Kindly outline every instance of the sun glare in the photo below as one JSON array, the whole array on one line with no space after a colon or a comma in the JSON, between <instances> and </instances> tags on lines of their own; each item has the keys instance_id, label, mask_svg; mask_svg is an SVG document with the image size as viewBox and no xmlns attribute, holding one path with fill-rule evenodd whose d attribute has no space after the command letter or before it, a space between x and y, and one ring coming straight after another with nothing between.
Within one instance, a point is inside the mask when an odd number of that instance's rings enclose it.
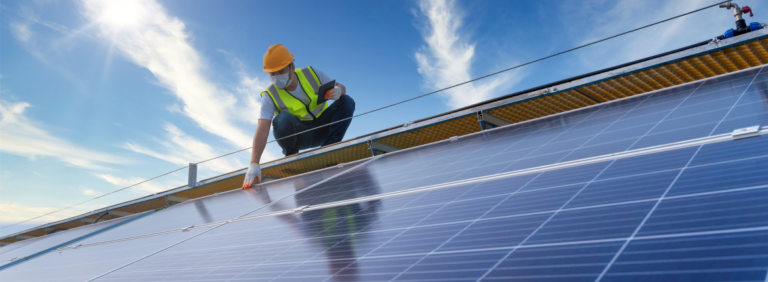
<instances>
[{"instance_id":1,"label":"sun glare","mask_svg":"<svg viewBox=\"0 0 768 282\"><path fill-rule=\"evenodd\" d=\"M114 27L121 28L136 26L142 21L145 13L143 8L137 2L129 1L108 1L99 18L100 21L108 24Z\"/></svg>"}]
</instances>

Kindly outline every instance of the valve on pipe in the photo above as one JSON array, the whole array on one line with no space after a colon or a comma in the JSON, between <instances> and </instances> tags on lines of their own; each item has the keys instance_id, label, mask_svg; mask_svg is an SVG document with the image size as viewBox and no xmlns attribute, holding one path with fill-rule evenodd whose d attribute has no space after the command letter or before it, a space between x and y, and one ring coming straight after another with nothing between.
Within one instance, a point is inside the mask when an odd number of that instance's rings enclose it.
<instances>
[{"instance_id":1,"label":"valve on pipe","mask_svg":"<svg viewBox=\"0 0 768 282\"><path fill-rule=\"evenodd\" d=\"M753 17L753 13L752 9L748 6L739 7L739 5L735 3L729 1L719 5L719 8L732 9L734 17L736 18L736 28L727 30L724 34L717 37L716 39L720 40L736 36L756 30L763 28L765 24L761 24L757 22L750 23L749 25L746 24L746 20L742 17L746 13L748 13L750 17Z\"/></svg>"}]
</instances>

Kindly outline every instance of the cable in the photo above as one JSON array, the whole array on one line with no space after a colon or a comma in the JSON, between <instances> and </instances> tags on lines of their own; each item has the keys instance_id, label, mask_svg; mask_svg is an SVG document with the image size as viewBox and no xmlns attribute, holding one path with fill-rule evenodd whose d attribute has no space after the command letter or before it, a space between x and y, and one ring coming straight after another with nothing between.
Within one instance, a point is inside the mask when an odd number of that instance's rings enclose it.
<instances>
[{"instance_id":1,"label":"cable","mask_svg":"<svg viewBox=\"0 0 768 282\"><path fill-rule=\"evenodd\" d=\"M316 127L287 136L267 142L267 144L302 134L320 128L328 126L365 115L395 106L401 104L428 96L463 85L496 75L528 65L586 47L605 41L624 35L653 26L716 6L730 1L723 1L710 5L685 13L659 21L627 31L608 37L585 44L557 53L531 61L463 82L414 97L392 104L372 110L347 118ZM186 168L186 166L161 175L111 192L86 201L57 210L32 218L9 225L0 227L2 229L39 218L45 216L94 200L138 185ZM252 147L246 148L198 162L197 164L206 162L237 153L251 149Z\"/></svg>"}]
</instances>

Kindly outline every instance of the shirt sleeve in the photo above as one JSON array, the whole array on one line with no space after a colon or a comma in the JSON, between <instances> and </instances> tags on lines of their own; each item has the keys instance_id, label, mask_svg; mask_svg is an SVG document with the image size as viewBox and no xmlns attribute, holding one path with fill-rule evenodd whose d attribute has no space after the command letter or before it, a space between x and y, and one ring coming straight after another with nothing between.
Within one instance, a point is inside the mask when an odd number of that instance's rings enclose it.
<instances>
[{"instance_id":1,"label":"shirt sleeve","mask_svg":"<svg viewBox=\"0 0 768 282\"><path fill-rule=\"evenodd\" d=\"M322 84L320 85L325 84L333 80L333 79L321 71L314 67L312 68L317 76L321 83Z\"/></svg>"},{"instance_id":2,"label":"shirt sleeve","mask_svg":"<svg viewBox=\"0 0 768 282\"><path fill-rule=\"evenodd\" d=\"M269 96L269 95L265 93L262 97L261 100L261 107L260 112L259 119L269 120L271 121L277 111L277 110L272 100Z\"/></svg>"}]
</instances>

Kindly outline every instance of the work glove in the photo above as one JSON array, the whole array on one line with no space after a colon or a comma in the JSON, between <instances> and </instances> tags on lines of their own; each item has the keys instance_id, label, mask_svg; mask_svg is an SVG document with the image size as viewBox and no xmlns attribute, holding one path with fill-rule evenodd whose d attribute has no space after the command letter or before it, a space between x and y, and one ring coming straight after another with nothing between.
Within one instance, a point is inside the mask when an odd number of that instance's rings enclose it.
<instances>
[{"instance_id":1,"label":"work glove","mask_svg":"<svg viewBox=\"0 0 768 282\"><path fill-rule=\"evenodd\" d=\"M325 99L336 100L338 100L341 96L341 88L337 86L334 86L334 88L327 91L326 92L324 96Z\"/></svg>"},{"instance_id":2,"label":"work glove","mask_svg":"<svg viewBox=\"0 0 768 282\"><path fill-rule=\"evenodd\" d=\"M246 173L242 189L246 189L252 187L254 183L255 182L259 184L261 184L261 180L260 180L262 176L261 171L260 165L256 163L252 163L249 167L247 173Z\"/></svg>"}]
</instances>

